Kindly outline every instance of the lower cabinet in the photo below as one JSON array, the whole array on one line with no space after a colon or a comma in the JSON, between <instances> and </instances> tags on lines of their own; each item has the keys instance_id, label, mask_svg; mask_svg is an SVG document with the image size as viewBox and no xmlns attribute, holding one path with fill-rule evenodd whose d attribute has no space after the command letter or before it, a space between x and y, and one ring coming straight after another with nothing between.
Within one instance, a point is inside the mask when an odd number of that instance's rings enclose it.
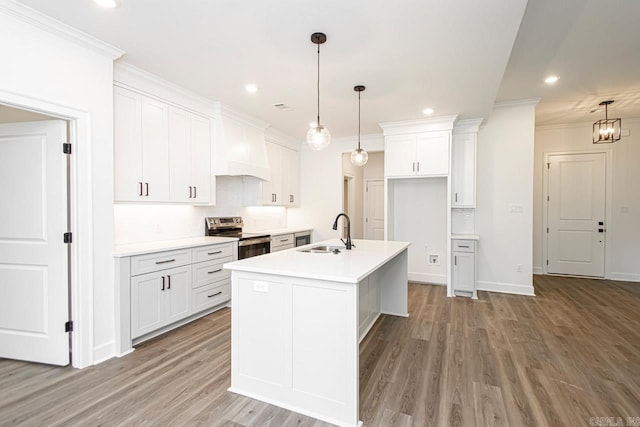
<instances>
[{"instance_id":1,"label":"lower cabinet","mask_svg":"<svg viewBox=\"0 0 640 427\"><path fill-rule=\"evenodd\" d=\"M274 235L272 236L270 252L275 252L287 249L292 249L295 245L295 241L294 234L286 234L282 235Z\"/></svg>"},{"instance_id":2,"label":"lower cabinet","mask_svg":"<svg viewBox=\"0 0 640 427\"><path fill-rule=\"evenodd\" d=\"M358 309L359 331L359 339L362 340L377 319L380 313L380 287L378 275L378 272L374 272L366 278L358 283L359 311Z\"/></svg>"},{"instance_id":3,"label":"lower cabinet","mask_svg":"<svg viewBox=\"0 0 640 427\"><path fill-rule=\"evenodd\" d=\"M477 292L475 284L475 241L471 240L454 240L452 254L452 282L454 294L458 296L465 296L477 298Z\"/></svg>"},{"instance_id":4,"label":"lower cabinet","mask_svg":"<svg viewBox=\"0 0 640 427\"><path fill-rule=\"evenodd\" d=\"M178 250L139 255L130 257L130 321L131 339L135 340L146 335L164 331L180 325L206 311L230 301L230 273L222 268L223 264L237 258L234 251L235 243L225 243Z\"/></svg>"}]
</instances>

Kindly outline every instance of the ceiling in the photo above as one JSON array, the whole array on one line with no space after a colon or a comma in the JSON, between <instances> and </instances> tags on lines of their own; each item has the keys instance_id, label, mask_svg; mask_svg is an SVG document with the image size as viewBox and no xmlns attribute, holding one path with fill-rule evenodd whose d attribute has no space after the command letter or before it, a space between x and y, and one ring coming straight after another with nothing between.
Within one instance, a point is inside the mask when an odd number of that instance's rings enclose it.
<instances>
[{"instance_id":1,"label":"ceiling","mask_svg":"<svg viewBox=\"0 0 640 427\"><path fill-rule=\"evenodd\" d=\"M632 0L594 0L498 0L404 0L400 3L378 0L326 0L321 2L306 0L229 0L123 0L117 9L102 9L90 0L21 0L20 2L128 52L120 59L211 99L226 103L254 116L295 137L303 138L309 125L316 117L316 46L310 42L310 34L321 30L329 39L321 46L320 117L335 138L357 134L357 95L352 86L362 84L368 88L362 94L362 134L381 133L377 123L423 118L422 109L432 107L436 116L459 114L460 119L486 117L495 102L529 98L542 98L536 112L539 125L592 120L590 113L604 97L617 100L610 109L612 117L640 116L640 39L636 28L640 18L640 2ZM560 81L551 88L541 82L548 73L560 74ZM252 95L243 90L246 83L258 84L259 91ZM281 102L290 108L284 111L273 106Z\"/></svg>"}]
</instances>

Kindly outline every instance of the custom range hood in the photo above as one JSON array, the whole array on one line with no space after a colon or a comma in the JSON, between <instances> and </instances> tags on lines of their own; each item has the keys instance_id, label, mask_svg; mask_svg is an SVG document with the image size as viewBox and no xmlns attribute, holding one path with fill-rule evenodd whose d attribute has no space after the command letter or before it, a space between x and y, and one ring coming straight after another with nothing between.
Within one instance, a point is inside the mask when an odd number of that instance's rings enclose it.
<instances>
[{"instance_id":1,"label":"custom range hood","mask_svg":"<svg viewBox=\"0 0 640 427\"><path fill-rule=\"evenodd\" d=\"M271 179L270 169L267 155L265 139L265 130L269 125L221 103L217 102L214 106L215 117L214 132L214 148L211 153L216 176L251 176L267 181Z\"/></svg>"}]
</instances>

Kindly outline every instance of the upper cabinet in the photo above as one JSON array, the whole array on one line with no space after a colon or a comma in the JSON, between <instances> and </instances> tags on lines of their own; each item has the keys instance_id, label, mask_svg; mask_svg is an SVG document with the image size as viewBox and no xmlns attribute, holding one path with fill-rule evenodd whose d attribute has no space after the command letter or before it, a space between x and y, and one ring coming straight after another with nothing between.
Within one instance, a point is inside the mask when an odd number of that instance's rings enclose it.
<instances>
[{"instance_id":1,"label":"upper cabinet","mask_svg":"<svg viewBox=\"0 0 640 427\"><path fill-rule=\"evenodd\" d=\"M116 86L114 92L115 166L115 200L125 202L162 202L200 204L207 204L211 202L211 124L209 119L131 90Z\"/></svg>"},{"instance_id":2,"label":"upper cabinet","mask_svg":"<svg viewBox=\"0 0 640 427\"><path fill-rule=\"evenodd\" d=\"M481 120L475 120L466 120L457 122L453 132L452 155L452 185L451 204L452 208L476 208L476 161L477 135Z\"/></svg>"},{"instance_id":3,"label":"upper cabinet","mask_svg":"<svg viewBox=\"0 0 640 427\"><path fill-rule=\"evenodd\" d=\"M170 199L174 202L182 202L194 204L210 203L211 160L211 130L210 120L206 118L175 107L169 107L169 143L170 165Z\"/></svg>"},{"instance_id":4,"label":"upper cabinet","mask_svg":"<svg viewBox=\"0 0 640 427\"><path fill-rule=\"evenodd\" d=\"M114 93L115 181L115 200L120 201L142 201L157 202L169 200L169 149L168 126L168 106L159 101L119 87L115 87Z\"/></svg>"},{"instance_id":5,"label":"upper cabinet","mask_svg":"<svg viewBox=\"0 0 640 427\"><path fill-rule=\"evenodd\" d=\"M437 131L435 132L424 132L400 135L396 135L385 137L385 172L388 177L438 176L446 176L449 171L449 159L450 131Z\"/></svg>"},{"instance_id":6,"label":"upper cabinet","mask_svg":"<svg viewBox=\"0 0 640 427\"><path fill-rule=\"evenodd\" d=\"M262 202L263 205L283 206L291 207L298 206L299 200L299 159L298 152L271 142L267 142L267 151L271 174L270 180L261 182Z\"/></svg>"}]
</instances>

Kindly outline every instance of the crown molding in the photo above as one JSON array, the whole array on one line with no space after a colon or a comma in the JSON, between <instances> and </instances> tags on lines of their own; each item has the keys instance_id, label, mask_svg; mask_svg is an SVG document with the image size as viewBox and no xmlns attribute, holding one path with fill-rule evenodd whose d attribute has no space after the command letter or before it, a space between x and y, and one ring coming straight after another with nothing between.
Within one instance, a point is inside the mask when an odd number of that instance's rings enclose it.
<instances>
[{"instance_id":1,"label":"crown molding","mask_svg":"<svg viewBox=\"0 0 640 427\"><path fill-rule=\"evenodd\" d=\"M477 133L482 124L484 119L481 118L477 119L468 119L456 121L454 126L453 133L454 135L468 133Z\"/></svg>"},{"instance_id":2,"label":"crown molding","mask_svg":"<svg viewBox=\"0 0 640 427\"><path fill-rule=\"evenodd\" d=\"M126 52L118 48L72 27L18 2L14 0L0 0L0 13L10 16L58 37L77 44L114 60L122 56Z\"/></svg>"},{"instance_id":3,"label":"crown molding","mask_svg":"<svg viewBox=\"0 0 640 427\"><path fill-rule=\"evenodd\" d=\"M452 115L450 116L446 116L436 117L429 119L412 120L393 122L379 123L379 126L383 129L383 133L385 136L432 131L449 131L453 130L457 115Z\"/></svg>"},{"instance_id":4,"label":"crown molding","mask_svg":"<svg viewBox=\"0 0 640 427\"><path fill-rule=\"evenodd\" d=\"M512 100L508 101L498 102L494 104L494 108L506 108L520 106L534 106L540 102L541 98L530 98L528 99Z\"/></svg>"}]
</instances>

